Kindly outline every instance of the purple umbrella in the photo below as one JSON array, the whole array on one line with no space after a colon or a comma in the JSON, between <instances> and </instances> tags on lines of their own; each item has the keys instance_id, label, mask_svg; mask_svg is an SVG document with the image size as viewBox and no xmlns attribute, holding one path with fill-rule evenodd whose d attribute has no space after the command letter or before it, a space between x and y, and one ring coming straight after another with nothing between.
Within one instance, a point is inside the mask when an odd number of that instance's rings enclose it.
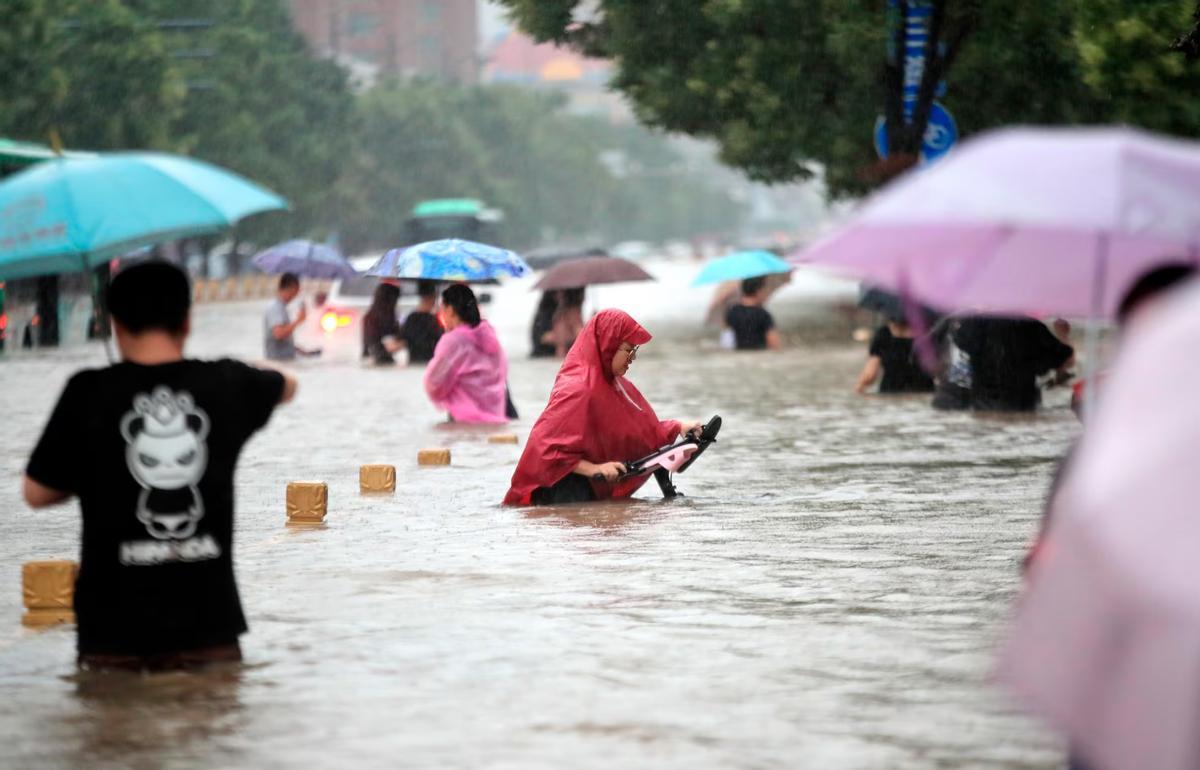
<instances>
[{"instance_id":1,"label":"purple umbrella","mask_svg":"<svg viewBox=\"0 0 1200 770\"><path fill-rule=\"evenodd\" d=\"M1200 517L1200 474L1195 473L1200 450L1200 404L1194 389L1200 374L1200 359L1190 353L1200 341L1200 285L1194 284L1135 317L1095 415L1054 500L1048 532L1038 550L999 672L1002 682L1065 735L1089 767L1112 769L1192 770L1200 766Z\"/></svg>"},{"instance_id":2,"label":"purple umbrella","mask_svg":"<svg viewBox=\"0 0 1200 770\"><path fill-rule=\"evenodd\" d=\"M1200 143L1163 138L1138 131L1114 128L1056 129L1012 128L981 135L933 166L909 173L877 193L840 230L796 256L796 261L823 265L893 291L906 291L923 303L939 308L1100 318L1112 317L1123 293L1141 273L1166 261L1195 260L1200 239Z\"/></svg>"},{"instance_id":3,"label":"purple umbrella","mask_svg":"<svg viewBox=\"0 0 1200 770\"><path fill-rule=\"evenodd\" d=\"M358 274L337 249L329 246L302 239L295 239L278 244L256 254L252 259L253 264L264 272L278 274L290 272L305 277L321 279L350 279Z\"/></svg>"},{"instance_id":4,"label":"purple umbrella","mask_svg":"<svg viewBox=\"0 0 1200 770\"><path fill-rule=\"evenodd\" d=\"M578 288L590 285L611 283L649 281L655 280L652 276L639 266L627 260L609 256L589 256L560 261L548 270L533 288L545 291Z\"/></svg>"}]
</instances>

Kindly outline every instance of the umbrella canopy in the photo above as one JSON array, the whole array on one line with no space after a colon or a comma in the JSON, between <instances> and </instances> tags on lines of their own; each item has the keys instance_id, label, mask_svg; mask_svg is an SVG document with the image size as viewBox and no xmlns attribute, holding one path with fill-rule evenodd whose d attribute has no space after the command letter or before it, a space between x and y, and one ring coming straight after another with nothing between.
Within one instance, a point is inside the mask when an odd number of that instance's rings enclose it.
<instances>
[{"instance_id":1,"label":"umbrella canopy","mask_svg":"<svg viewBox=\"0 0 1200 770\"><path fill-rule=\"evenodd\" d=\"M937 164L907 174L878 192L838 231L797 255L797 261L821 264L882 287L906 292L933 307L1035 315L1112 316L1125 290L1146 270L1167 261L1195 261L1200 240L1200 143L1180 141L1122 128L1052 129L1016 128L993 131L965 144Z\"/></svg>"},{"instance_id":2,"label":"umbrella canopy","mask_svg":"<svg viewBox=\"0 0 1200 770\"><path fill-rule=\"evenodd\" d=\"M548 270L533 288L545 291L577 288L597 284L648 281L654 280L653 276L636 264L624 259L607 256L590 256L561 261Z\"/></svg>"},{"instance_id":3,"label":"umbrella canopy","mask_svg":"<svg viewBox=\"0 0 1200 770\"><path fill-rule=\"evenodd\" d=\"M60 159L41 163L0 182L0 280L35 275L75 271L84 266L93 266L143 245L219 231L252 214L288 206L284 199L244 178L209 164L183 157L152 153L112 153L89 158Z\"/></svg>"},{"instance_id":4,"label":"umbrella canopy","mask_svg":"<svg viewBox=\"0 0 1200 770\"><path fill-rule=\"evenodd\" d=\"M909 316L904 299L898 295L875 287L864 287L857 303L860 308L877 313L890 320L906 320ZM940 314L935 309L926 306L911 302L931 324Z\"/></svg>"},{"instance_id":5,"label":"umbrella canopy","mask_svg":"<svg viewBox=\"0 0 1200 770\"><path fill-rule=\"evenodd\" d=\"M1195 470L1200 451L1200 403L1194 392L1200 373L1200 358L1185 353L1200 344L1200 283L1140 313L1126 333L1125 346L1104 386L1103 397L1054 502L1048 532L1033 563L1011 636L1001 656L999 679L1062 732L1089 767L1182 770L1200 767L1200 600L1200 516L1196 516L1200 477Z\"/></svg>"},{"instance_id":6,"label":"umbrella canopy","mask_svg":"<svg viewBox=\"0 0 1200 770\"><path fill-rule=\"evenodd\" d=\"M300 276L322 279L352 279L358 274L337 248L303 239L295 239L278 244L256 254L252 260L253 264L264 272L277 274L290 272Z\"/></svg>"},{"instance_id":7,"label":"umbrella canopy","mask_svg":"<svg viewBox=\"0 0 1200 770\"><path fill-rule=\"evenodd\" d=\"M739 280L772 274L787 273L791 272L793 266L771 253L763 250L753 250L736 252L708 263L700 272L694 280L693 285L710 284L733 280Z\"/></svg>"},{"instance_id":8,"label":"umbrella canopy","mask_svg":"<svg viewBox=\"0 0 1200 770\"><path fill-rule=\"evenodd\" d=\"M509 250L460 239L445 239L421 243L401 249L392 249L385 253L365 274L387 278L424 279L447 282L487 282L504 275L519 277L527 273L529 268L519 255Z\"/></svg>"}]
</instances>

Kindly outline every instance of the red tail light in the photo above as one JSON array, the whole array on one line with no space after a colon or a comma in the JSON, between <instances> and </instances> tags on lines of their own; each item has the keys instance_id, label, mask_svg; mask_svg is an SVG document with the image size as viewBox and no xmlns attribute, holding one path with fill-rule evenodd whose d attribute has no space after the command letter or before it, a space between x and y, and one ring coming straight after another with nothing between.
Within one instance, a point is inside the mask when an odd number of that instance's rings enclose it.
<instances>
[{"instance_id":1,"label":"red tail light","mask_svg":"<svg viewBox=\"0 0 1200 770\"><path fill-rule=\"evenodd\" d=\"M320 322L320 326L326 334L333 333L336 329L350 326L353 321L353 317L351 314L328 309L321 317Z\"/></svg>"}]
</instances>

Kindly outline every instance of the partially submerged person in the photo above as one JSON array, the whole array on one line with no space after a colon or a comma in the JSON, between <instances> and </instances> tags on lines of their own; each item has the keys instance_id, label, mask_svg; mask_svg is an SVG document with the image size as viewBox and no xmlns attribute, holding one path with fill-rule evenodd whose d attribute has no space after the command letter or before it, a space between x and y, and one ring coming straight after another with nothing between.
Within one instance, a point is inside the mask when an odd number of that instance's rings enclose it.
<instances>
[{"instance_id":1,"label":"partially submerged person","mask_svg":"<svg viewBox=\"0 0 1200 770\"><path fill-rule=\"evenodd\" d=\"M583 315L583 306L585 295L585 288L572 288L561 292L558 307L553 318L551 336L555 349L555 356L563 359L572 346L584 326Z\"/></svg>"},{"instance_id":2,"label":"partially submerged person","mask_svg":"<svg viewBox=\"0 0 1200 770\"><path fill-rule=\"evenodd\" d=\"M455 422L478 423L507 423L507 360L492 326L481 318L475 293L466 285L454 284L442 292L442 314L446 331L437 342L435 352L427 367L424 378L426 392L436 406L448 412L450 419Z\"/></svg>"},{"instance_id":3,"label":"partially submerged person","mask_svg":"<svg viewBox=\"0 0 1200 770\"><path fill-rule=\"evenodd\" d=\"M1123 296L1116 313L1118 326L1123 333L1150 309L1157 305L1161 299L1196 275L1197 269L1193 263L1173 262L1157 266L1141 274ZM1098 371L1086 380L1079 380L1073 389L1071 408L1082 421L1086 390L1093 385L1102 390L1106 372Z\"/></svg>"},{"instance_id":4,"label":"partially submerged person","mask_svg":"<svg viewBox=\"0 0 1200 770\"><path fill-rule=\"evenodd\" d=\"M725 317L725 325L732 333L735 349L740 350L759 350L768 349L777 350L783 346L772 316L763 306L768 293L766 276L745 279L742 283L740 301L729 309Z\"/></svg>"},{"instance_id":5,"label":"partially submerged person","mask_svg":"<svg viewBox=\"0 0 1200 770\"><path fill-rule=\"evenodd\" d=\"M394 356L403 346L401 325L397 317L396 308L401 292L399 286L388 282L382 282L376 287L370 308L364 316L362 325L363 345L363 356L377 365L393 365L395 361Z\"/></svg>"},{"instance_id":6,"label":"partially submerged person","mask_svg":"<svg viewBox=\"0 0 1200 770\"><path fill-rule=\"evenodd\" d=\"M408 352L408 363L413 364L423 364L429 362L433 356L435 348L444 331L435 311L437 295L437 285L435 281L423 279L417 283L418 306L405 317L402 326L401 335Z\"/></svg>"},{"instance_id":7,"label":"partially submerged person","mask_svg":"<svg viewBox=\"0 0 1200 770\"><path fill-rule=\"evenodd\" d=\"M1032 318L975 316L961 319L954 335L954 343L971 357L971 407L977 410L994 411L1033 411L1041 404L1041 391L1037 383L1037 377L1057 369L1064 370L1073 363L1074 350L1055 336L1044 323Z\"/></svg>"},{"instance_id":8,"label":"partially submerged person","mask_svg":"<svg viewBox=\"0 0 1200 770\"><path fill-rule=\"evenodd\" d=\"M626 463L671 442L682 433L699 430L700 423L658 419L648 402L625 376L641 345L651 340L651 335L624 311L612 309L601 311L588 322L560 368L547 405L532 430L503 503L513 505L569 503L630 496L646 481L646 476L620 480Z\"/></svg>"},{"instance_id":9,"label":"partially submerged person","mask_svg":"<svg viewBox=\"0 0 1200 770\"><path fill-rule=\"evenodd\" d=\"M932 407L942 410L966 410L971 408L971 397L972 377L970 357L958 347L954 340L954 336L962 321L961 317L948 315L936 323L930 333L931 338L938 350L939 370L934 380L935 384Z\"/></svg>"},{"instance_id":10,"label":"partially submerged person","mask_svg":"<svg viewBox=\"0 0 1200 770\"><path fill-rule=\"evenodd\" d=\"M232 558L235 465L246 441L266 424L276 406L293 398L297 383L282 373L257 369L232 360L204 361L184 359L183 348L190 329L190 289L184 272L163 261L132 265L115 276L106 294L122 362L103 369L81 370L69 380L27 465L23 497L35 509L78 497L83 517L81 564L74 596L79 664L85 667L141 669L178 668L210 662L240 660L239 635L247 630L234 577Z\"/></svg>"},{"instance_id":11,"label":"partially submerged person","mask_svg":"<svg viewBox=\"0 0 1200 770\"><path fill-rule=\"evenodd\" d=\"M897 318L891 318L877 329L870 343L867 360L856 383L855 392L863 395L876 381L880 381L878 392L882 394L893 394L931 392L935 389L933 379L922 367L915 354L913 333L907 323Z\"/></svg>"},{"instance_id":12,"label":"partially submerged person","mask_svg":"<svg viewBox=\"0 0 1200 770\"><path fill-rule=\"evenodd\" d=\"M297 346L294 341L294 331L306 320L307 311L302 302L294 320L289 317L288 306L299 294L300 284L298 276L293 273L285 273L280 276L276 297L268 307L264 317L264 357L269 360L282 361L294 360L299 355L317 355L321 351L305 349Z\"/></svg>"},{"instance_id":13,"label":"partially submerged person","mask_svg":"<svg viewBox=\"0 0 1200 770\"><path fill-rule=\"evenodd\" d=\"M556 352L553 333L554 319L559 303L559 291L551 290L543 293L536 310L531 326L531 350L530 357L534 358L547 357L553 357Z\"/></svg>"}]
</instances>

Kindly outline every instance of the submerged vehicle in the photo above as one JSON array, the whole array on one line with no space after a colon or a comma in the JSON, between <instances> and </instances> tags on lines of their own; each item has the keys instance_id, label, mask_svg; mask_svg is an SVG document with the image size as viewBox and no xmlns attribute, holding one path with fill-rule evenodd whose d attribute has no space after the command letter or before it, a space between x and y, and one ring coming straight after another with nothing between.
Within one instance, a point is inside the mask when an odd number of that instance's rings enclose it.
<instances>
[{"instance_id":1,"label":"submerged vehicle","mask_svg":"<svg viewBox=\"0 0 1200 770\"><path fill-rule=\"evenodd\" d=\"M623 463L626 469L619 479L625 479L652 474L661 489L664 498L669 499L681 495L673 483L672 474L685 472L712 443L716 442L722 423L721 416L715 416L696 433L690 433L679 438L676 442L662 447L643 457ZM602 480L604 476L597 474L594 480Z\"/></svg>"},{"instance_id":2,"label":"submerged vehicle","mask_svg":"<svg viewBox=\"0 0 1200 770\"><path fill-rule=\"evenodd\" d=\"M497 209L489 208L477 199L432 199L419 202L412 210L410 215L403 223L403 241L395 246L406 246L424 242L449 238L457 238L484 243L494 242L498 225L503 221L503 213Z\"/></svg>"}]
</instances>

